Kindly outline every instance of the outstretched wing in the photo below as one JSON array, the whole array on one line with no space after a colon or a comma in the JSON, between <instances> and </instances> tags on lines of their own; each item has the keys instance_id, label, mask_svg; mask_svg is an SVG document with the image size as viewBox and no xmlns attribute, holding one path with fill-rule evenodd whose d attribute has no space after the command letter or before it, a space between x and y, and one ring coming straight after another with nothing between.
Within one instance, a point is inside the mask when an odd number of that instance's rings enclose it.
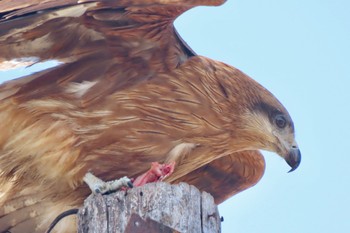
<instances>
[{"instance_id":1,"label":"outstretched wing","mask_svg":"<svg viewBox=\"0 0 350 233\"><path fill-rule=\"evenodd\" d=\"M203 191L210 193L214 198L217 204L221 203L236 194L255 185L260 180L264 173L265 167L265 163L264 158L259 151L242 151L218 159L208 164L193 171L175 182L185 182L193 185Z\"/></svg>"},{"instance_id":2,"label":"outstretched wing","mask_svg":"<svg viewBox=\"0 0 350 233\"><path fill-rule=\"evenodd\" d=\"M91 86L88 92L82 94L81 103L84 107L112 92L130 87L150 78L156 73L167 72L176 68L195 53L183 42L172 25L175 18L185 11L197 5L217 5L223 3L223 0L164 0L98 1L85 0L81 1L71 0L52 1L48 0L26 1L5 0L0 2L0 12L2 17L0 21L0 67L4 69L11 68L12 64L22 63L27 65L33 63L53 59L63 63L59 66L22 80L20 85L6 89L7 96L2 95L2 98L15 95L17 99L28 99L51 95L55 95L59 91L59 87L69 82L89 82ZM97 79L99 84L93 85Z\"/></svg>"}]
</instances>

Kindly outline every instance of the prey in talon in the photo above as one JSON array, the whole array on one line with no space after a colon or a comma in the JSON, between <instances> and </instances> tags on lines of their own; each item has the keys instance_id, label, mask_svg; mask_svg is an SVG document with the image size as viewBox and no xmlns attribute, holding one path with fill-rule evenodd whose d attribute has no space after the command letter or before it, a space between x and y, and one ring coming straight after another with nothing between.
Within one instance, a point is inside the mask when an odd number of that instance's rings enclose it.
<instances>
[{"instance_id":1,"label":"prey in talon","mask_svg":"<svg viewBox=\"0 0 350 233\"><path fill-rule=\"evenodd\" d=\"M168 164L161 164L157 162L152 162L151 167L148 171L139 176L135 179L131 179L126 176L122 177L122 178L110 181L104 181L94 175L90 172L86 173L83 180L89 187L94 194L107 194L125 188L131 188L141 186L148 183L156 182L164 180L168 176L173 173L175 166L175 161Z\"/></svg>"},{"instance_id":2,"label":"prey in talon","mask_svg":"<svg viewBox=\"0 0 350 233\"><path fill-rule=\"evenodd\" d=\"M141 175L137 177L133 183L135 187L141 186L147 183L150 183L164 180L167 177L173 173L175 166L175 162L172 162L168 164L161 164L157 162L152 162L151 167L148 171Z\"/></svg>"}]
</instances>

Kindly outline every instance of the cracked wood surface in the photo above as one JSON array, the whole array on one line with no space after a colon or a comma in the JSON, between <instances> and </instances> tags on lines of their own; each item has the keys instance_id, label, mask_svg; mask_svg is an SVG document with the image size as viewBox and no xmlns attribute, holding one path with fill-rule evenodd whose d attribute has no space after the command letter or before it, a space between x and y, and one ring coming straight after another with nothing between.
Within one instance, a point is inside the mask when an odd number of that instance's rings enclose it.
<instances>
[{"instance_id":1,"label":"cracked wood surface","mask_svg":"<svg viewBox=\"0 0 350 233\"><path fill-rule=\"evenodd\" d=\"M216 205L212 196L205 192L201 192L193 186L183 183L172 185L162 182L152 183L125 191L120 191L107 195L91 195L85 200L84 205L79 211L78 216L78 233L107 232L121 233L134 232L166 233L171 232L191 233L195 232L202 233L218 233L221 231L220 226L220 216Z\"/></svg>"}]
</instances>

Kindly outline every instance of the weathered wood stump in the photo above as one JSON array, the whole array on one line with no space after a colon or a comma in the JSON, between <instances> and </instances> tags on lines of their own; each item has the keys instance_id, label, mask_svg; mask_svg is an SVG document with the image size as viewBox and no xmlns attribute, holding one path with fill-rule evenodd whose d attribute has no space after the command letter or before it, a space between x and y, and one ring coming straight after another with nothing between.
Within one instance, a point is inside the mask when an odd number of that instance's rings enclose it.
<instances>
[{"instance_id":1,"label":"weathered wood stump","mask_svg":"<svg viewBox=\"0 0 350 233\"><path fill-rule=\"evenodd\" d=\"M83 207L79 210L78 217L78 233L136 233L140 232L145 233L166 233L170 232L193 233L218 233L221 231L220 226L220 218L217 207L212 196L205 192L201 192L196 188L185 183L173 185L167 183L160 182L156 183L152 183L125 191L121 191L107 195L92 195L86 199Z\"/></svg>"}]
</instances>

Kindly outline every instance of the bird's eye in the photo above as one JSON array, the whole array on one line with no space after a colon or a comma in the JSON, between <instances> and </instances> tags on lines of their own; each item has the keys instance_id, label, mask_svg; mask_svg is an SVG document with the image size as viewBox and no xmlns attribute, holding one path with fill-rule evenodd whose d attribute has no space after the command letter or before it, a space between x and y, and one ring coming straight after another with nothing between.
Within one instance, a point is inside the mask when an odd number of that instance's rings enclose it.
<instances>
[{"instance_id":1,"label":"bird's eye","mask_svg":"<svg viewBox=\"0 0 350 233\"><path fill-rule=\"evenodd\" d=\"M287 123L287 122L284 116L282 115L277 115L275 118L275 122L278 127L282 129L282 128L286 128L285 127Z\"/></svg>"}]
</instances>

